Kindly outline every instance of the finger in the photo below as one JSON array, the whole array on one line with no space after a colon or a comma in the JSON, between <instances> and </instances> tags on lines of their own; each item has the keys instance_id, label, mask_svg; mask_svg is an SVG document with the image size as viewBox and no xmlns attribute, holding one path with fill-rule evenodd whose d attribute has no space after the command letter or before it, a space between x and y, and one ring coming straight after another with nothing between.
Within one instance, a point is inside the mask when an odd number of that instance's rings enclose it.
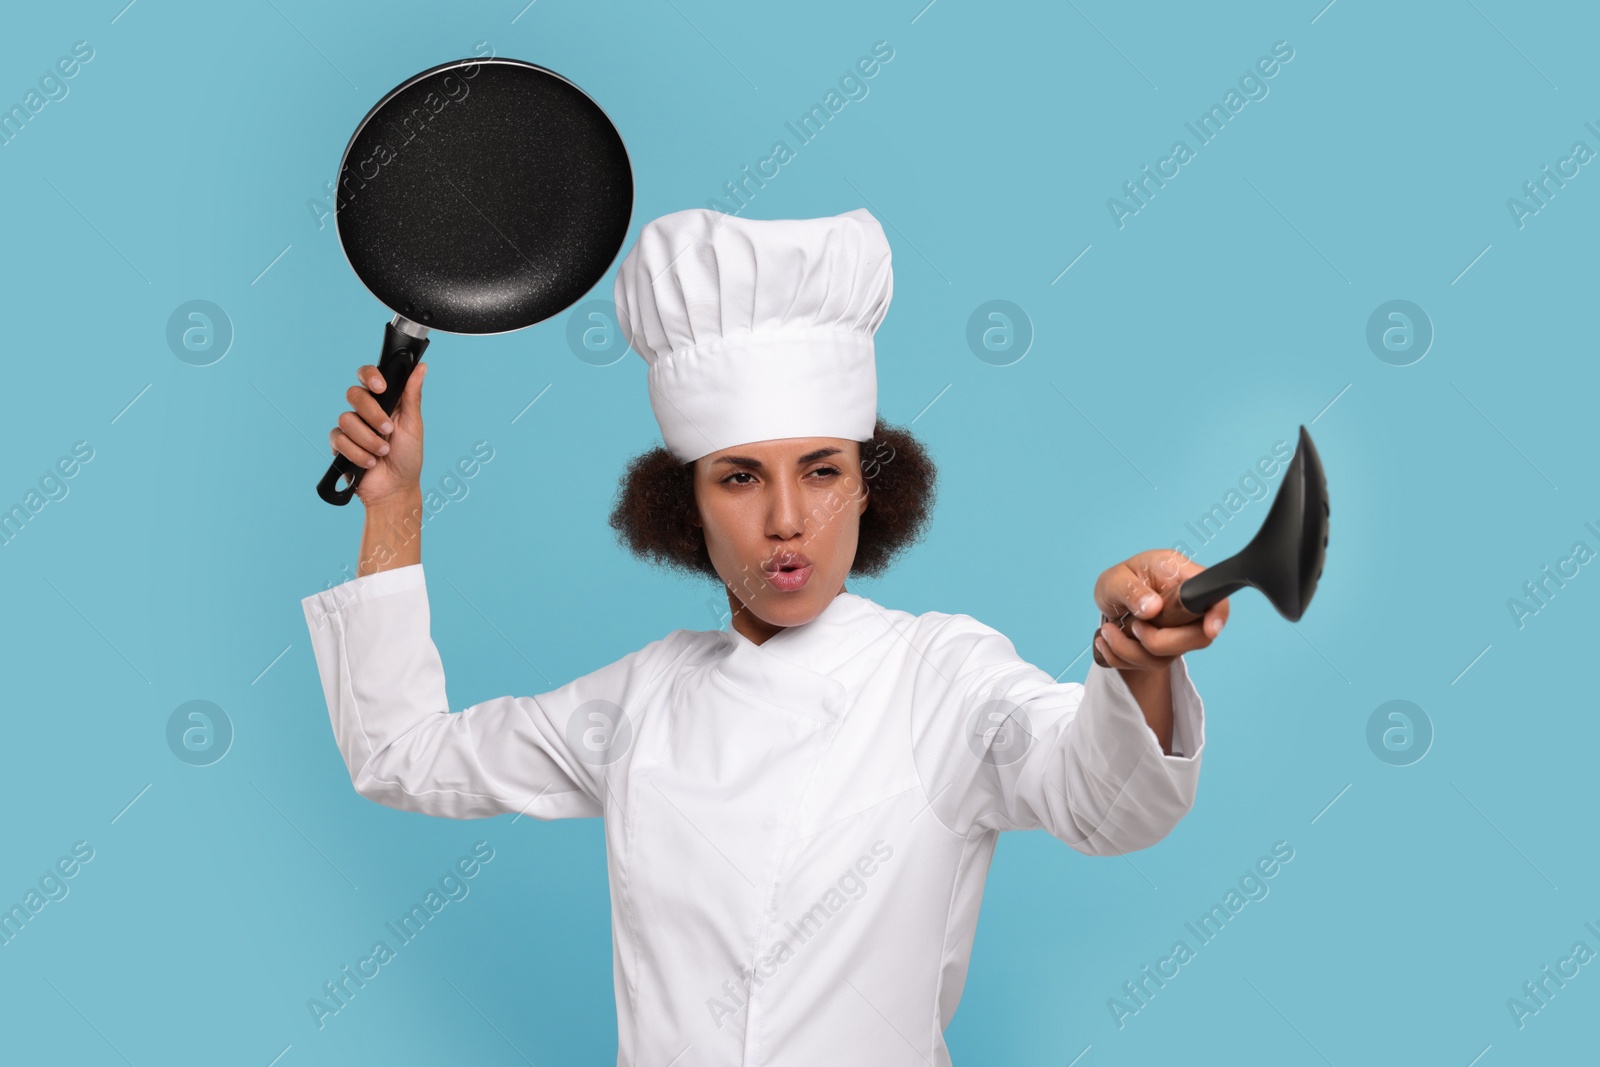
<instances>
[{"instance_id":1,"label":"finger","mask_svg":"<svg viewBox=\"0 0 1600 1067\"><path fill-rule=\"evenodd\" d=\"M382 436L378 433L359 416L352 411L347 411L338 416L338 426L354 443L372 455L386 455L389 451L389 446Z\"/></svg>"},{"instance_id":2,"label":"finger","mask_svg":"<svg viewBox=\"0 0 1600 1067\"><path fill-rule=\"evenodd\" d=\"M1195 568L1199 567L1178 550L1153 550L1143 555L1141 570L1146 578L1161 587L1169 586L1187 577L1186 568Z\"/></svg>"},{"instance_id":3,"label":"finger","mask_svg":"<svg viewBox=\"0 0 1600 1067\"><path fill-rule=\"evenodd\" d=\"M1135 622L1134 630L1140 644L1153 655L1168 659L1207 647L1213 639L1205 634L1201 620L1186 625L1171 627L1157 627L1141 622Z\"/></svg>"},{"instance_id":4,"label":"finger","mask_svg":"<svg viewBox=\"0 0 1600 1067\"><path fill-rule=\"evenodd\" d=\"M359 466L370 469L376 465L376 457L350 440L348 436L338 427L330 431L330 441L335 452L343 455Z\"/></svg>"},{"instance_id":5,"label":"finger","mask_svg":"<svg viewBox=\"0 0 1600 1067\"><path fill-rule=\"evenodd\" d=\"M355 413L377 432L384 434L391 433L393 428L389 414L385 413L376 399L369 390L361 386L353 386L347 391L346 398Z\"/></svg>"},{"instance_id":6,"label":"finger","mask_svg":"<svg viewBox=\"0 0 1600 1067\"><path fill-rule=\"evenodd\" d=\"M1229 605L1226 598L1214 605L1207 611L1203 623L1206 635L1213 640L1219 635L1226 623L1229 616Z\"/></svg>"},{"instance_id":7,"label":"finger","mask_svg":"<svg viewBox=\"0 0 1600 1067\"><path fill-rule=\"evenodd\" d=\"M1179 592L1186 582L1206 569L1175 550L1169 551L1156 550L1149 554L1148 569L1157 592L1164 598L1164 607L1157 617L1150 619L1161 626L1175 627L1198 621L1203 615L1185 608Z\"/></svg>"},{"instance_id":8,"label":"finger","mask_svg":"<svg viewBox=\"0 0 1600 1067\"><path fill-rule=\"evenodd\" d=\"M1143 646L1141 642L1129 636L1113 625L1105 623L1098 632L1113 656L1138 669L1147 669L1162 666L1160 659Z\"/></svg>"},{"instance_id":9,"label":"finger","mask_svg":"<svg viewBox=\"0 0 1600 1067\"><path fill-rule=\"evenodd\" d=\"M1132 631L1130 628L1131 623L1137 621L1134 616L1126 614L1120 615L1116 620L1109 617L1102 613L1102 624L1109 623L1116 626L1126 634L1132 635Z\"/></svg>"},{"instance_id":10,"label":"finger","mask_svg":"<svg viewBox=\"0 0 1600 1067\"><path fill-rule=\"evenodd\" d=\"M370 389L375 393L382 393L386 388L386 383L382 375L374 365L366 364L358 368L357 377L359 384Z\"/></svg>"},{"instance_id":11,"label":"finger","mask_svg":"<svg viewBox=\"0 0 1600 1067\"><path fill-rule=\"evenodd\" d=\"M1161 610L1162 600L1158 593L1136 572L1125 563L1113 569L1105 594L1108 601L1101 605L1103 612L1114 618L1127 613L1143 617L1152 617Z\"/></svg>"},{"instance_id":12,"label":"finger","mask_svg":"<svg viewBox=\"0 0 1600 1067\"><path fill-rule=\"evenodd\" d=\"M1187 580L1206 569L1176 550L1152 550L1135 557L1140 563L1139 572L1158 592L1168 597Z\"/></svg>"},{"instance_id":13,"label":"finger","mask_svg":"<svg viewBox=\"0 0 1600 1067\"><path fill-rule=\"evenodd\" d=\"M1139 669L1110 652L1101 634L1097 631L1093 643L1095 660L1102 666L1110 668L1127 669Z\"/></svg>"},{"instance_id":14,"label":"finger","mask_svg":"<svg viewBox=\"0 0 1600 1067\"><path fill-rule=\"evenodd\" d=\"M1218 600L1205 611L1205 628L1206 636L1216 641L1216 635L1222 632L1222 627L1227 624L1227 600Z\"/></svg>"}]
</instances>

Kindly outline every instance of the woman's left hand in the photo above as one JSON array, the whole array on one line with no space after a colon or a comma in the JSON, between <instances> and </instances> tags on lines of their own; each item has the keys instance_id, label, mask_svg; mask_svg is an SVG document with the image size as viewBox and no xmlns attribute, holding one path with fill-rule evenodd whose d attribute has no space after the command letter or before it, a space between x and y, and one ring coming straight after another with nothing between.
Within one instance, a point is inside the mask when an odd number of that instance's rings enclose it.
<instances>
[{"instance_id":1,"label":"woman's left hand","mask_svg":"<svg viewBox=\"0 0 1600 1067\"><path fill-rule=\"evenodd\" d=\"M1129 670L1163 669L1185 652L1208 647L1220 633L1228 617L1229 606L1226 598L1211 606L1202 617L1185 611L1178 599L1178 588L1189 578L1205 569L1173 549L1144 551L1104 571L1095 583L1094 598L1102 613L1102 623L1094 639L1094 659L1103 666Z\"/></svg>"}]
</instances>

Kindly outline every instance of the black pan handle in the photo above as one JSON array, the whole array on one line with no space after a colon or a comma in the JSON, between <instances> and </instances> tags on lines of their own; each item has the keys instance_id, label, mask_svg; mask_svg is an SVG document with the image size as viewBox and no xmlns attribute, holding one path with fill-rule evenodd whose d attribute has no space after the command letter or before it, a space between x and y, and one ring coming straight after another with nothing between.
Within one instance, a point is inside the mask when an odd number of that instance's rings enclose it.
<instances>
[{"instance_id":1,"label":"black pan handle","mask_svg":"<svg viewBox=\"0 0 1600 1067\"><path fill-rule=\"evenodd\" d=\"M386 327L383 345L377 367L385 382L385 390L374 396L385 414L392 414L414 368L429 344L429 338L408 335L391 322ZM342 454L337 454L327 472L317 486L317 492L324 501L336 506L343 506L349 501L366 468L359 466ZM336 487L341 478L347 478L349 483L342 488Z\"/></svg>"},{"instance_id":2,"label":"black pan handle","mask_svg":"<svg viewBox=\"0 0 1600 1067\"><path fill-rule=\"evenodd\" d=\"M1178 591L1178 600L1183 609L1194 615L1203 615L1210 607L1248 584L1240 553L1204 570L1183 582Z\"/></svg>"}]
</instances>

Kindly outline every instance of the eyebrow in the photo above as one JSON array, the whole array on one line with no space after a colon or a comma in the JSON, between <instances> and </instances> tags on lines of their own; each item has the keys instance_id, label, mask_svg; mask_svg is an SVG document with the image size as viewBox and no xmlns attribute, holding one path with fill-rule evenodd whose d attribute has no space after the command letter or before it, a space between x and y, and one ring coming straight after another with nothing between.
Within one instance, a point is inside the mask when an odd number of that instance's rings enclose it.
<instances>
[{"instance_id":1,"label":"eyebrow","mask_svg":"<svg viewBox=\"0 0 1600 1067\"><path fill-rule=\"evenodd\" d=\"M842 453L842 448L828 446L806 453L798 458L797 464L803 464L829 456ZM760 469L764 466L760 461L752 457L734 456L722 456L715 463L743 466Z\"/></svg>"}]
</instances>

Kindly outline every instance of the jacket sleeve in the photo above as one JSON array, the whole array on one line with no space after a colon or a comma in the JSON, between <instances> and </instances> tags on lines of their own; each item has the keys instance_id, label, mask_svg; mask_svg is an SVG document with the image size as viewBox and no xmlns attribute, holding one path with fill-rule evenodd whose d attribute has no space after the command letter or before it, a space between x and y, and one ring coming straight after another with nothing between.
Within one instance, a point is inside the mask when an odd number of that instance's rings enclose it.
<instances>
[{"instance_id":1,"label":"jacket sleeve","mask_svg":"<svg viewBox=\"0 0 1600 1067\"><path fill-rule=\"evenodd\" d=\"M465 820L518 812L542 819L602 816L605 768L627 750L636 716L625 709L640 709L681 630L551 692L535 696L499 697L450 713L441 658L431 638L429 604L421 563L367 574L301 600L337 746L358 794L395 809Z\"/></svg>"},{"instance_id":2,"label":"jacket sleeve","mask_svg":"<svg viewBox=\"0 0 1600 1067\"><path fill-rule=\"evenodd\" d=\"M1086 682L1060 682L1018 657L1010 639L966 615L947 616L917 660L912 704L914 760L933 811L949 829L964 836L989 830L1042 829L1081 852L1093 855L1119 854L1148 847L1164 838L1193 806L1204 744L1204 709L1181 656L1173 663L1174 755L1165 755L1119 671L1090 662Z\"/></svg>"}]
</instances>

